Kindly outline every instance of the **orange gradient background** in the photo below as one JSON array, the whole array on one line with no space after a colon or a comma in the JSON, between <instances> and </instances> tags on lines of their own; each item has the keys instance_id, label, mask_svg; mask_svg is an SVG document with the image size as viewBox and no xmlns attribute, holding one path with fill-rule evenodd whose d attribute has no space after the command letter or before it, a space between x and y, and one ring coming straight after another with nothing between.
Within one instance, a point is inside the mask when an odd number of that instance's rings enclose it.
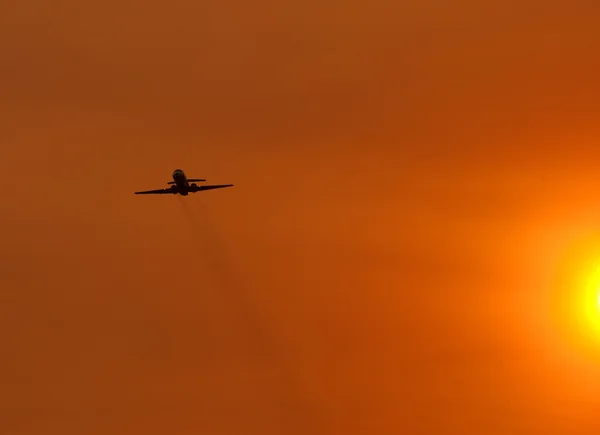
<instances>
[{"instance_id":1,"label":"orange gradient background","mask_svg":"<svg viewBox=\"0 0 600 435\"><path fill-rule=\"evenodd\" d=\"M600 265L599 82L600 5L595 2L487 1L240 1L100 2L3 0L0 10L0 240L0 433L9 435L132 434L486 434L600 434L600 339L592 299ZM133 191L165 187L173 169L181 167L189 175L236 186L186 197L134 196Z\"/></svg>"}]
</instances>

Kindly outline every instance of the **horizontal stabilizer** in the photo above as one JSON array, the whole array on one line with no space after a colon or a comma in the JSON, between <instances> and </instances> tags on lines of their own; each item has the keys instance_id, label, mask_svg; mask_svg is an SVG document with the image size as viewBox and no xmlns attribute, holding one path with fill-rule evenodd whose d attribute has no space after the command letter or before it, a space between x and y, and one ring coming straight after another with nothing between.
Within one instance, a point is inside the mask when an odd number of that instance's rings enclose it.
<instances>
[{"instance_id":1,"label":"horizontal stabilizer","mask_svg":"<svg viewBox=\"0 0 600 435\"><path fill-rule=\"evenodd\" d=\"M202 185L198 186L198 185L191 185L188 191L192 193L198 192L200 191L216 189L222 188L231 187L234 185L233 184L229 184L225 185Z\"/></svg>"},{"instance_id":2,"label":"horizontal stabilizer","mask_svg":"<svg viewBox=\"0 0 600 435\"><path fill-rule=\"evenodd\" d=\"M202 182L206 181L206 179L187 179L188 182ZM170 184L169 185L175 184L175 181L171 181L166 184Z\"/></svg>"}]
</instances>

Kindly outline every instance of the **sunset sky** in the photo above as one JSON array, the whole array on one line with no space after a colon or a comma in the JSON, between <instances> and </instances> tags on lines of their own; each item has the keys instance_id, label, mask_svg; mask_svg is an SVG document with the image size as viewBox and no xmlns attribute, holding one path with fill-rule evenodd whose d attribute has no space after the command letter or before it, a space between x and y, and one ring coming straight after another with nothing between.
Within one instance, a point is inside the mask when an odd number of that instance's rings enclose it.
<instances>
[{"instance_id":1,"label":"sunset sky","mask_svg":"<svg viewBox=\"0 0 600 435\"><path fill-rule=\"evenodd\" d=\"M532 435L597 435L600 431L600 97L600 2L594 1L488 0L254 1L4 0L0 1L0 283L0 434L5 435L306 435ZM164 188L175 168L213 183L233 183L236 187L183 197L133 195L133 191Z\"/></svg>"}]
</instances>

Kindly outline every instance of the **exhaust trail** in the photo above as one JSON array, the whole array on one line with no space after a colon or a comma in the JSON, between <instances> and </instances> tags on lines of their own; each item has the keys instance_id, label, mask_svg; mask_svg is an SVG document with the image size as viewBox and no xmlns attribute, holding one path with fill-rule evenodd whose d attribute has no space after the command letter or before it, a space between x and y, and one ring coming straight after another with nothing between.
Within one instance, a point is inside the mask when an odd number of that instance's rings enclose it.
<instances>
[{"instance_id":1,"label":"exhaust trail","mask_svg":"<svg viewBox=\"0 0 600 435\"><path fill-rule=\"evenodd\" d=\"M216 288L227 307L231 308L239 322L239 333L244 335L247 356L264 369L275 369L278 373L278 382L267 387L273 388L272 399L277 405L278 420L284 433L319 433L317 421L317 413L308 400L302 396L297 380L283 351L279 349L269 327L259 313L260 309L253 302L243 278L232 260L234 256L228 252L226 244L219 233L218 226L211 217L211 212L199 197L193 198L193 202L185 198L179 197L183 212L190 226L190 231L199 253L203 253L202 258L211 274ZM265 385L256 385L257 391L264 391Z\"/></svg>"}]
</instances>

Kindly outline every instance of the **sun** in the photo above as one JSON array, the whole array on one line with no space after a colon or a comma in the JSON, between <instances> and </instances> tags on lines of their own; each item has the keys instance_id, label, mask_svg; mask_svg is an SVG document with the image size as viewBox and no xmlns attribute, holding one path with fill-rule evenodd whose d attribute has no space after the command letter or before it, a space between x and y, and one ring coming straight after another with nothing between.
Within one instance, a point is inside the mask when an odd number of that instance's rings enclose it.
<instances>
[{"instance_id":1,"label":"sun","mask_svg":"<svg viewBox=\"0 0 600 435\"><path fill-rule=\"evenodd\" d=\"M570 337L575 340L576 344L598 354L600 353L600 253L593 254L582 252L579 267L572 269L574 281L567 292L563 293L562 302L568 310L567 326L571 331Z\"/></svg>"},{"instance_id":2,"label":"sun","mask_svg":"<svg viewBox=\"0 0 600 435\"><path fill-rule=\"evenodd\" d=\"M600 342L600 257L593 262L595 263L589 274L583 294L583 299L579 308L582 312L584 324L589 330L590 338Z\"/></svg>"},{"instance_id":3,"label":"sun","mask_svg":"<svg viewBox=\"0 0 600 435\"><path fill-rule=\"evenodd\" d=\"M551 320L549 333L552 342L580 355L597 360L600 356L600 235L579 240L564 249L560 260L555 265L555 276L549 300L550 304Z\"/></svg>"},{"instance_id":4,"label":"sun","mask_svg":"<svg viewBox=\"0 0 600 435\"><path fill-rule=\"evenodd\" d=\"M524 340L539 364L540 374L545 370L544 379L563 379L570 390L577 389L596 398L600 382L600 227L600 209L599 216L590 223L585 222L568 226L562 224L551 228L540 226L531 242L524 244L525 248L533 247L531 252L524 251L524 258L532 259L523 269L528 281L522 286L522 318L526 323Z\"/></svg>"}]
</instances>

